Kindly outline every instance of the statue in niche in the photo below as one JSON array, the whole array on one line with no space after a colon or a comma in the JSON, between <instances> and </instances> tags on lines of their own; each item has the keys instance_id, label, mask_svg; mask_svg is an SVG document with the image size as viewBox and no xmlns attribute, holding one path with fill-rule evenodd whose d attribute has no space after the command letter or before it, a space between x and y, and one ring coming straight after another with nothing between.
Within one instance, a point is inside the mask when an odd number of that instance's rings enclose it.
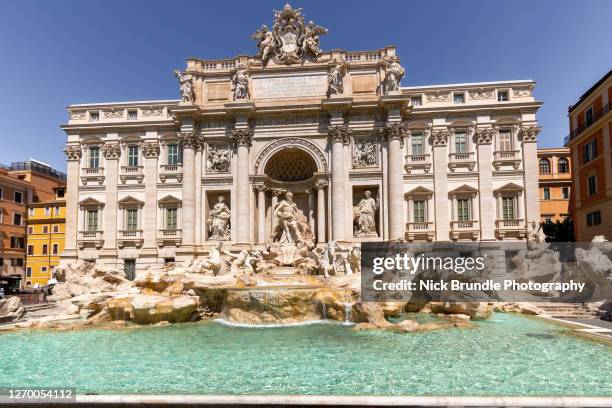
<instances>
[{"instance_id":1,"label":"statue in niche","mask_svg":"<svg viewBox=\"0 0 612 408\"><path fill-rule=\"evenodd\" d=\"M378 236L376 228L375 214L379 207L379 202L378 198L374 199L370 191L364 191L364 198L354 207L353 212L357 226L354 233L355 237L367 237Z\"/></svg>"},{"instance_id":2,"label":"statue in niche","mask_svg":"<svg viewBox=\"0 0 612 408\"><path fill-rule=\"evenodd\" d=\"M209 216L207 222L209 225L209 239L226 240L230 239L230 227L231 213L230 208L226 205L224 196L220 195L217 198L217 202L209 213Z\"/></svg>"},{"instance_id":3,"label":"statue in niche","mask_svg":"<svg viewBox=\"0 0 612 408\"><path fill-rule=\"evenodd\" d=\"M388 57L381 63L385 68L385 78L379 87L378 92L380 94L386 95L390 92L399 91L400 87L400 83L405 74L404 68L400 65L397 57L391 56L393 57Z\"/></svg>"},{"instance_id":4,"label":"statue in niche","mask_svg":"<svg viewBox=\"0 0 612 408\"><path fill-rule=\"evenodd\" d=\"M221 149L216 146L212 145L209 149L207 158L208 170L215 172L224 173L229 172L230 164L230 151L227 149Z\"/></svg>"},{"instance_id":5,"label":"statue in niche","mask_svg":"<svg viewBox=\"0 0 612 408\"><path fill-rule=\"evenodd\" d=\"M182 103L193 103L195 100L195 95L194 91L193 78L189 75L182 73L178 70L175 70L174 73L178 80L180 85L179 91L182 99Z\"/></svg>"},{"instance_id":6,"label":"statue in niche","mask_svg":"<svg viewBox=\"0 0 612 408\"><path fill-rule=\"evenodd\" d=\"M353 158L353 163L354 167L365 167L372 166L376 165L377 159L376 151L376 147L373 142L363 140L356 143L354 147Z\"/></svg>"},{"instance_id":7,"label":"statue in niche","mask_svg":"<svg viewBox=\"0 0 612 408\"><path fill-rule=\"evenodd\" d=\"M278 220L278 228L281 228L280 235L275 233L275 241L276 241L282 244L297 244L303 242L301 234L298 225L298 209L296 204L293 200L293 195L290 191L285 194L285 199L279 202L274 209L274 215Z\"/></svg>"},{"instance_id":8,"label":"statue in niche","mask_svg":"<svg viewBox=\"0 0 612 408\"><path fill-rule=\"evenodd\" d=\"M330 65L330 69L328 75L327 81L328 85L327 94L328 99L332 95L336 95L343 94L344 91L343 86L343 78L346 74L347 70L347 65L344 61L340 61L334 60L333 64Z\"/></svg>"},{"instance_id":9,"label":"statue in niche","mask_svg":"<svg viewBox=\"0 0 612 408\"><path fill-rule=\"evenodd\" d=\"M236 72L232 78L232 86L233 100L246 100L250 99L250 97L248 85L249 81L248 68L244 66L239 66Z\"/></svg>"}]
</instances>

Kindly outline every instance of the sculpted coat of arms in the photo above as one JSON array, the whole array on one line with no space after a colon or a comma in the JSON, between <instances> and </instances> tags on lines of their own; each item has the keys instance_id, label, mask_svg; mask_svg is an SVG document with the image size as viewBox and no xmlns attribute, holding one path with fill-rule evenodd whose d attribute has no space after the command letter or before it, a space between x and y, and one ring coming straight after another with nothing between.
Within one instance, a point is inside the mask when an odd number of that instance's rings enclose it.
<instances>
[{"instance_id":1,"label":"sculpted coat of arms","mask_svg":"<svg viewBox=\"0 0 612 408\"><path fill-rule=\"evenodd\" d=\"M288 4L280 11L274 11L275 20L271 31L265 24L250 37L258 42L259 50L257 56L265 66L271 58L277 63L291 64L308 60L317 61L321 53L319 36L327 33L328 29L315 25L312 21L305 23L301 8L294 9Z\"/></svg>"}]
</instances>

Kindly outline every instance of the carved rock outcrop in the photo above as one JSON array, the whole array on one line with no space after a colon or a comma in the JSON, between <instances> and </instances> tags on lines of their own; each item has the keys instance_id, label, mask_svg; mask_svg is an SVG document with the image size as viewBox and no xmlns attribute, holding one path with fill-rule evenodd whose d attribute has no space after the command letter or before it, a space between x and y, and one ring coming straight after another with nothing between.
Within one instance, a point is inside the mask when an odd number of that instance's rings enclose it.
<instances>
[{"instance_id":1,"label":"carved rock outcrop","mask_svg":"<svg viewBox=\"0 0 612 408\"><path fill-rule=\"evenodd\" d=\"M25 311L21 303L21 298L14 296L9 298L0 299L0 323L13 322L20 319L25 315Z\"/></svg>"}]
</instances>

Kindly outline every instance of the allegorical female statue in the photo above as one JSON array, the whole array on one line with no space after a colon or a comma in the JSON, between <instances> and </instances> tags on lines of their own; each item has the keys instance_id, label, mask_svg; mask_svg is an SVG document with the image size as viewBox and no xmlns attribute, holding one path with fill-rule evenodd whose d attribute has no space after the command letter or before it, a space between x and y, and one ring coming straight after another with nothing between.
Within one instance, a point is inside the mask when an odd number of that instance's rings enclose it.
<instances>
[{"instance_id":1,"label":"allegorical female statue","mask_svg":"<svg viewBox=\"0 0 612 408\"><path fill-rule=\"evenodd\" d=\"M209 213L209 217L207 221L209 225L209 239L225 240L230 239L230 225L231 213L230 208L226 205L224 196L218 195L217 202Z\"/></svg>"},{"instance_id":2,"label":"allegorical female statue","mask_svg":"<svg viewBox=\"0 0 612 408\"><path fill-rule=\"evenodd\" d=\"M193 103L195 100L195 96L193 84L193 80L191 76L180 72L179 70L175 70L174 73L178 80L180 85L179 89L183 104L184 103Z\"/></svg>"},{"instance_id":3,"label":"allegorical female statue","mask_svg":"<svg viewBox=\"0 0 612 408\"><path fill-rule=\"evenodd\" d=\"M375 214L379 207L379 204L377 199L372 198L370 191L365 191L365 196L354 209L353 213L357 224L355 232L355 237L377 236Z\"/></svg>"},{"instance_id":4,"label":"allegorical female statue","mask_svg":"<svg viewBox=\"0 0 612 408\"><path fill-rule=\"evenodd\" d=\"M248 86L249 78L248 74L247 69L240 66L232 78L232 86L233 100L246 100L250 99L250 96Z\"/></svg>"}]
</instances>

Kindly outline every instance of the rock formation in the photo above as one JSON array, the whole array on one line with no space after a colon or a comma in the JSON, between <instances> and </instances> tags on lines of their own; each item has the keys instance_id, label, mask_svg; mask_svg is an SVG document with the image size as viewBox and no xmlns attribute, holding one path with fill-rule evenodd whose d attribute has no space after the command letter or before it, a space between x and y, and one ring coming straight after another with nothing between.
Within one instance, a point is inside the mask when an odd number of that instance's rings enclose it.
<instances>
[{"instance_id":1,"label":"rock formation","mask_svg":"<svg viewBox=\"0 0 612 408\"><path fill-rule=\"evenodd\" d=\"M21 298L14 296L9 298L0 299L0 323L14 322L20 319L25 315L25 311L21 303Z\"/></svg>"}]
</instances>

